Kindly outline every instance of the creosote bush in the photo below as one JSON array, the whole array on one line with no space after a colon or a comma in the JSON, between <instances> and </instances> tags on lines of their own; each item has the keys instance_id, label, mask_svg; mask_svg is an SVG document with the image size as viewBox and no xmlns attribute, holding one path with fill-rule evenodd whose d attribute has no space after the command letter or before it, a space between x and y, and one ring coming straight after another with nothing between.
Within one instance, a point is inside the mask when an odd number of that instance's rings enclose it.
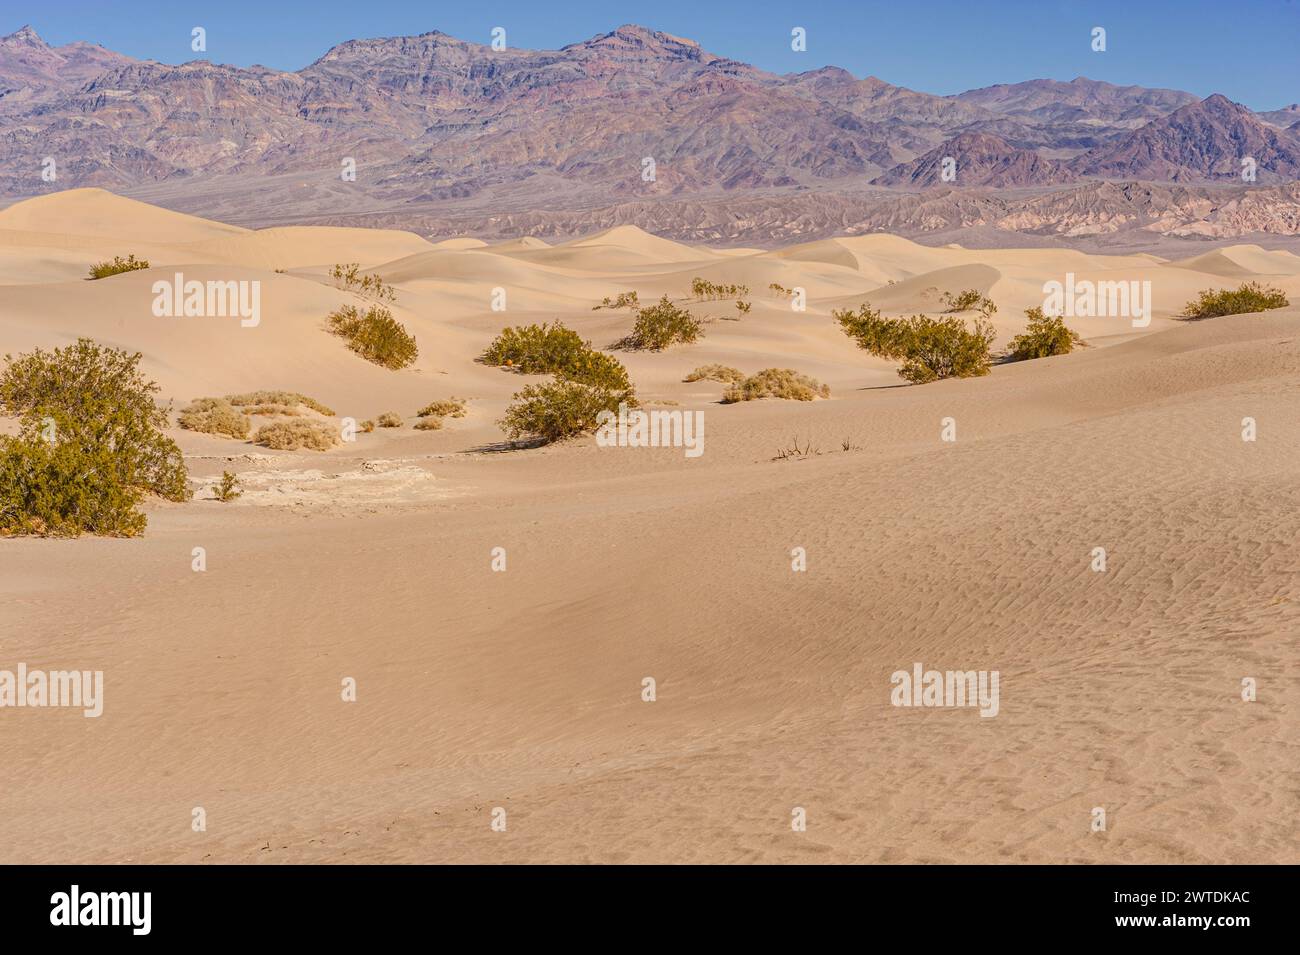
<instances>
[{"instance_id":1,"label":"creosote bush","mask_svg":"<svg viewBox=\"0 0 1300 955\"><path fill-rule=\"evenodd\" d=\"M1026 332L1013 338L1008 347L1008 359L1015 361L1035 359L1070 353L1075 346L1083 346L1083 340L1078 334L1066 326L1061 316L1046 316L1040 307L1033 307L1025 311L1028 322Z\"/></svg>"},{"instance_id":2,"label":"creosote bush","mask_svg":"<svg viewBox=\"0 0 1300 955\"><path fill-rule=\"evenodd\" d=\"M722 404L770 398L805 401L830 397L830 387L791 369L767 368L728 387L723 393Z\"/></svg>"},{"instance_id":3,"label":"creosote bush","mask_svg":"<svg viewBox=\"0 0 1300 955\"><path fill-rule=\"evenodd\" d=\"M483 353L480 360L489 365L506 367L524 374L554 373L573 364L590 346L575 332L558 323L544 324L504 328Z\"/></svg>"},{"instance_id":4,"label":"creosote bush","mask_svg":"<svg viewBox=\"0 0 1300 955\"><path fill-rule=\"evenodd\" d=\"M0 534L75 536L85 533L133 537L144 530L147 518L136 509L147 492L176 502L189 499L188 476L179 447L161 431L169 424L169 410L155 405L158 386L139 373L140 354L102 346L83 337L71 346L6 358L6 367L0 377L0 413L20 419L20 434L0 437Z\"/></svg>"},{"instance_id":5,"label":"creosote bush","mask_svg":"<svg viewBox=\"0 0 1300 955\"><path fill-rule=\"evenodd\" d=\"M337 427L318 420L300 418L295 420L275 422L265 425L258 429L253 439L255 444L278 450L298 450L305 449L321 451L330 450L337 442L339 437Z\"/></svg>"},{"instance_id":6,"label":"creosote bush","mask_svg":"<svg viewBox=\"0 0 1300 955\"><path fill-rule=\"evenodd\" d=\"M1289 304L1286 294L1277 288L1263 286L1257 282L1246 282L1236 289L1202 290L1196 300L1187 303L1183 313L1186 318L1198 319L1256 312L1285 307Z\"/></svg>"},{"instance_id":7,"label":"creosote bush","mask_svg":"<svg viewBox=\"0 0 1300 955\"><path fill-rule=\"evenodd\" d=\"M990 349L996 334L992 325L983 317L975 319L970 328L962 318L954 316L935 318L919 315L904 319L888 319L865 303L859 311L841 310L832 313L847 335L855 339L859 346L880 357L903 361L898 374L910 382L918 384L951 377L969 377L987 374L992 362Z\"/></svg>"},{"instance_id":8,"label":"creosote bush","mask_svg":"<svg viewBox=\"0 0 1300 955\"><path fill-rule=\"evenodd\" d=\"M639 309L632 333L614 346L628 349L660 351L676 343L691 343L703 336L702 323L687 310L676 305L666 295L654 306Z\"/></svg>"},{"instance_id":9,"label":"creosote bush","mask_svg":"<svg viewBox=\"0 0 1300 955\"><path fill-rule=\"evenodd\" d=\"M720 364L701 365L684 377L683 381L688 383L706 380L711 380L726 383L735 383L743 380L746 376L738 369Z\"/></svg>"},{"instance_id":10,"label":"creosote bush","mask_svg":"<svg viewBox=\"0 0 1300 955\"><path fill-rule=\"evenodd\" d=\"M486 364L504 367L525 374L554 374L576 382L617 391L631 391L631 383L625 367L613 356L594 349L576 333L557 323L505 328L489 346L481 358Z\"/></svg>"},{"instance_id":11,"label":"creosote bush","mask_svg":"<svg viewBox=\"0 0 1300 955\"><path fill-rule=\"evenodd\" d=\"M93 264L88 272L91 279L99 279L136 270L150 269L150 263L146 260L136 258L133 253L124 259L120 256L115 256L111 262L106 261Z\"/></svg>"},{"instance_id":12,"label":"creosote bush","mask_svg":"<svg viewBox=\"0 0 1300 955\"><path fill-rule=\"evenodd\" d=\"M347 305L328 315L327 320L330 331L346 340L349 348L368 361L393 370L398 370L413 364L418 356L417 342L401 323L395 320L387 307L372 306L362 315L355 306Z\"/></svg>"},{"instance_id":13,"label":"creosote bush","mask_svg":"<svg viewBox=\"0 0 1300 955\"><path fill-rule=\"evenodd\" d=\"M515 395L499 425L513 441L525 436L540 438L550 442L595 431L601 410L617 413L620 402L634 403L630 393L620 392L558 377L555 381L529 385Z\"/></svg>"}]
</instances>

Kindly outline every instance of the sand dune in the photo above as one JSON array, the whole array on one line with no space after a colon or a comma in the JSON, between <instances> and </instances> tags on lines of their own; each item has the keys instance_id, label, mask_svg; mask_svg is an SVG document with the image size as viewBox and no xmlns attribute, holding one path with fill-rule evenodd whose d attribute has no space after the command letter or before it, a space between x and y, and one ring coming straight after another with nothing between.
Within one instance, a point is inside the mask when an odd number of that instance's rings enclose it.
<instances>
[{"instance_id":1,"label":"sand dune","mask_svg":"<svg viewBox=\"0 0 1300 955\"><path fill-rule=\"evenodd\" d=\"M105 190L94 188L80 188L58 192L17 203L0 211L0 229L87 236L109 237L117 241L143 241L159 244L200 242L208 239L246 234L249 230L175 212L120 197Z\"/></svg>"},{"instance_id":2,"label":"sand dune","mask_svg":"<svg viewBox=\"0 0 1300 955\"><path fill-rule=\"evenodd\" d=\"M152 503L143 539L0 540L0 601L7 611L0 665L104 670L104 717L49 710L4 711L0 747L15 785L0 793L0 862L1299 862L1293 786L1300 472L1300 307L1191 323L1173 317L1197 291L1260 276L1300 297L1300 273L1278 254L1238 245L1179 262L1058 250L935 249L880 234L765 251L696 249L622 226L570 244L429 242L407 233L296 227L247 232L79 189L0 211L0 355L84 336L136 350L169 401L271 387L304 392L357 419L395 410L409 421L323 453L277 451L173 429L201 494L184 505ZM498 419L515 391L534 380L474 362L502 325L561 320L601 347L628 332L633 314L591 307L621 290L684 300L693 276L751 286L752 311L738 320L730 300L688 305L713 319L696 345L621 355L643 397L705 414L706 453L690 460L678 448L599 448L590 440L500 454ZM999 365L986 377L913 386L843 336L830 312L866 301L893 314L940 310L939 292L975 288L994 297L1002 339L1024 328L1023 311L1066 275L1152 282L1156 319L1144 329L1116 316L1071 320L1093 347L1038 361ZM356 299L325 275L333 258L365 263L398 289L392 311L420 343L416 367L394 373L364 362L324 329L326 313ZM998 669L1001 712L890 706L891 674L918 661L938 669ZM152 285L180 268L188 279L260 282L262 319L154 317ZM831 401L718 404L721 384L680 380L708 361L742 368L794 367L832 385ZM96 257L156 249L155 267L89 283L82 277ZM453 394L469 399L467 416L425 433L408 425L419 406ZM223 469L241 474L248 493L229 505L209 499ZM767 289L771 282L809 292L803 313ZM773 460L794 441L815 450L800 460ZM491 831L492 808L508 810L508 831ZM792 808L807 809L807 832L791 831ZM1258 700L1241 701L1244 677L1259 681ZM357 680L357 703L340 700L343 679ZM791 549L806 549L807 571L791 571ZM1241 440L1242 418L1256 419L1258 441ZM1107 831L1090 831L1096 806L1108 810ZM207 571L191 570L193 547L206 548ZM1092 571L1094 547L1108 550L1108 570ZM207 812L207 832L190 830L195 806ZM509 554L505 573L491 570L495 547ZM509 294L505 312L492 311L495 287ZM657 700L642 702L644 678L656 680Z\"/></svg>"}]
</instances>

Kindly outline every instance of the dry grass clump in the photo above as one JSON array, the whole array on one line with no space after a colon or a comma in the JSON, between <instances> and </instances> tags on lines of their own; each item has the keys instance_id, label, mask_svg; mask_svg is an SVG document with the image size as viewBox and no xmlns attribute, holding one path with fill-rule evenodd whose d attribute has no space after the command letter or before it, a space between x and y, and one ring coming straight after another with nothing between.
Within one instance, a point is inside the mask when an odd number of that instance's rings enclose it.
<instances>
[{"instance_id":1,"label":"dry grass clump","mask_svg":"<svg viewBox=\"0 0 1300 955\"><path fill-rule=\"evenodd\" d=\"M333 266L330 271L330 276L337 282L341 282L344 289L364 295L372 295L381 300L395 301L395 288L383 282L377 274L362 274L358 263L340 263Z\"/></svg>"},{"instance_id":2,"label":"dry grass clump","mask_svg":"<svg viewBox=\"0 0 1300 955\"><path fill-rule=\"evenodd\" d=\"M627 307L634 308L639 307L638 293L635 290L618 294L616 298L605 297L599 305L593 307L593 310L608 309L615 309Z\"/></svg>"},{"instance_id":3,"label":"dry grass clump","mask_svg":"<svg viewBox=\"0 0 1300 955\"><path fill-rule=\"evenodd\" d=\"M368 419L359 423L358 427L361 432L366 433L372 433L375 429L375 421Z\"/></svg>"},{"instance_id":4,"label":"dry grass clump","mask_svg":"<svg viewBox=\"0 0 1300 955\"><path fill-rule=\"evenodd\" d=\"M1188 318L1197 319L1256 312L1285 307L1289 304L1287 297L1280 289L1263 286L1256 282L1248 282L1233 290L1203 290L1196 299L1185 306L1183 315Z\"/></svg>"},{"instance_id":5,"label":"dry grass clump","mask_svg":"<svg viewBox=\"0 0 1300 955\"><path fill-rule=\"evenodd\" d=\"M306 419L294 420L275 422L262 426L256 433L253 440L255 444L278 450L296 450L307 449L321 451L330 450L339 440L337 429L332 425L321 421Z\"/></svg>"},{"instance_id":6,"label":"dry grass clump","mask_svg":"<svg viewBox=\"0 0 1300 955\"><path fill-rule=\"evenodd\" d=\"M222 435L241 440L247 438L251 427L251 420L247 413L233 406L229 400L224 398L198 398L178 413L178 423L181 428L197 432L218 435Z\"/></svg>"},{"instance_id":7,"label":"dry grass clump","mask_svg":"<svg viewBox=\"0 0 1300 955\"><path fill-rule=\"evenodd\" d=\"M403 420L400 415L394 412L385 412L378 416L377 421L378 426L382 428L400 428L403 424Z\"/></svg>"},{"instance_id":8,"label":"dry grass clump","mask_svg":"<svg viewBox=\"0 0 1300 955\"><path fill-rule=\"evenodd\" d=\"M294 415L298 414L297 406L304 406L322 415L331 417L335 414L333 410L313 398L298 393L274 390L263 390L250 393L226 396L230 404L244 409L246 414L279 414ZM260 409L288 408L288 411L262 410Z\"/></svg>"},{"instance_id":9,"label":"dry grass clump","mask_svg":"<svg viewBox=\"0 0 1300 955\"><path fill-rule=\"evenodd\" d=\"M135 270L141 270L150 268L150 263L144 259L137 260L133 253L125 259L117 255L111 262L106 261L93 264L89 271L89 278L98 279Z\"/></svg>"},{"instance_id":10,"label":"dry grass clump","mask_svg":"<svg viewBox=\"0 0 1300 955\"><path fill-rule=\"evenodd\" d=\"M691 286L693 296L700 300L716 300L730 298L742 298L749 294L748 286L736 284L726 284L714 283L699 277L694 277Z\"/></svg>"},{"instance_id":11,"label":"dry grass clump","mask_svg":"<svg viewBox=\"0 0 1300 955\"><path fill-rule=\"evenodd\" d=\"M467 400L454 397L448 399L438 400L432 402L416 413L418 417L428 417L432 416L442 418L447 417L460 418L465 416Z\"/></svg>"},{"instance_id":12,"label":"dry grass clump","mask_svg":"<svg viewBox=\"0 0 1300 955\"><path fill-rule=\"evenodd\" d=\"M768 368L727 387L722 399L722 403L733 403L771 397L790 400L806 401L830 397L830 387L808 376L790 369Z\"/></svg>"},{"instance_id":13,"label":"dry grass clump","mask_svg":"<svg viewBox=\"0 0 1300 955\"><path fill-rule=\"evenodd\" d=\"M710 380L730 384L737 383L745 379L745 374L736 368L715 363L699 366L683 378L683 382L690 383L705 380Z\"/></svg>"},{"instance_id":14,"label":"dry grass clump","mask_svg":"<svg viewBox=\"0 0 1300 955\"><path fill-rule=\"evenodd\" d=\"M415 430L441 430L443 426L443 418L438 416L421 417L413 426Z\"/></svg>"}]
</instances>

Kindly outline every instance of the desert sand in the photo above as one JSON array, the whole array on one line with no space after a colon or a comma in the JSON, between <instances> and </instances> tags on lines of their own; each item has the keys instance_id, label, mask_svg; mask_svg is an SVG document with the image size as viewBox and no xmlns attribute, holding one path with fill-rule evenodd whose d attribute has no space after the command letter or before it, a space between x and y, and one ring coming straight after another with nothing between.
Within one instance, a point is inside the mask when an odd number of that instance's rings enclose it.
<instances>
[{"instance_id":1,"label":"desert sand","mask_svg":"<svg viewBox=\"0 0 1300 955\"><path fill-rule=\"evenodd\" d=\"M0 710L0 862L458 862L1271 863L1300 861L1296 787L1300 542L1300 307L1187 323L1176 316L1199 290L1258 278L1300 300L1300 256L1236 244L1180 261L1057 250L930 248L883 233L768 250L690 247L623 226L567 244L324 227L238 228L79 188L0 209L0 354L66 344L81 335L144 353L143 367L178 408L195 397L271 388L303 392L358 420L393 409L408 420L327 452L283 452L173 428L199 492L188 504L151 503L142 539L0 540L0 665L104 670L104 716L27 708ZM502 326L561 320L603 348L629 331L629 311L591 310L604 297L635 288L643 302L687 294L692 276L750 285L754 311L735 322L730 301L689 306L714 320L698 344L622 355L642 398L705 412L705 454L691 460L675 448L599 448L592 439L507 451L496 419L528 380L473 361ZM1115 317L1071 320L1091 347L1057 358L996 366L988 377L911 386L844 336L829 313L867 301L894 314L939 310L939 294L975 287L996 300L999 346L1024 328L1023 312L1066 275L1152 282L1155 318L1143 329ZM416 367L395 373L364 362L323 329L326 312L356 299L329 280L330 265L354 260L398 289L393 311L420 343ZM1001 672L1001 712L891 706L891 672L924 666ZM179 271L187 278L261 281L262 320L155 318L150 285ZM719 405L720 383L681 378L705 363L797 369L831 385L831 400ZM430 433L409 427L420 405L453 395L469 398L468 415ZM133 252L153 268L86 282L89 263ZM245 481L245 496L223 505L207 487L226 468ZM808 290L802 314L766 290L771 283ZM822 453L773 461L794 440ZM791 549L806 549L807 571L792 572ZM1091 831L1093 807L1106 808L1107 830ZM1242 418L1257 420L1258 440L1242 441ZM1094 547L1108 551L1105 573L1090 569ZM956 420L957 441L940 441L943 418ZM794 808L807 810L807 831L791 831ZM1257 680L1258 700L1241 700L1245 677ZM356 679L357 701L341 700L343 679ZM507 810L506 832L491 828L494 807ZM207 571L190 569L197 546L207 550ZM656 680L656 700L642 701L643 678Z\"/></svg>"}]
</instances>

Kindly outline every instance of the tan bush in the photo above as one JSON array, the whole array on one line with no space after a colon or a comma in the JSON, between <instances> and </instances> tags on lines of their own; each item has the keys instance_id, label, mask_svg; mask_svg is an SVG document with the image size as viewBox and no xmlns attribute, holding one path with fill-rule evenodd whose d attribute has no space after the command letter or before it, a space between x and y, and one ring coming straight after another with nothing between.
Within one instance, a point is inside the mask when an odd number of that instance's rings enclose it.
<instances>
[{"instance_id":1,"label":"tan bush","mask_svg":"<svg viewBox=\"0 0 1300 955\"><path fill-rule=\"evenodd\" d=\"M198 398L178 413L178 423L181 428L197 432L218 435L222 435L241 440L247 438L251 427L251 420L245 412L234 407L226 398Z\"/></svg>"},{"instance_id":2,"label":"tan bush","mask_svg":"<svg viewBox=\"0 0 1300 955\"><path fill-rule=\"evenodd\" d=\"M403 424L403 420L400 415L394 412L386 412L378 416L377 421L378 426L382 428L400 428Z\"/></svg>"},{"instance_id":3,"label":"tan bush","mask_svg":"<svg viewBox=\"0 0 1300 955\"><path fill-rule=\"evenodd\" d=\"M440 430L443 426L443 418L436 416L421 417L413 426L417 430Z\"/></svg>"},{"instance_id":4,"label":"tan bush","mask_svg":"<svg viewBox=\"0 0 1300 955\"><path fill-rule=\"evenodd\" d=\"M808 376L789 369L768 368L761 371L727 388L722 399L722 403L733 403L771 397L790 400L806 401L830 397L830 387Z\"/></svg>"},{"instance_id":5,"label":"tan bush","mask_svg":"<svg viewBox=\"0 0 1300 955\"><path fill-rule=\"evenodd\" d=\"M227 396L227 400L234 406L245 408L246 413L252 414L277 412L260 412L248 409L256 407L292 407L301 405L325 416L334 416L335 412L324 404L308 396L293 392L274 390L264 390L247 393Z\"/></svg>"},{"instance_id":6,"label":"tan bush","mask_svg":"<svg viewBox=\"0 0 1300 955\"><path fill-rule=\"evenodd\" d=\"M417 412L417 417L447 417L460 418L466 415L466 400L454 397L447 399L433 401Z\"/></svg>"},{"instance_id":7,"label":"tan bush","mask_svg":"<svg viewBox=\"0 0 1300 955\"><path fill-rule=\"evenodd\" d=\"M254 443L273 449L284 450L294 450L307 449L321 451L330 450L339 440L338 430L331 424L311 419L294 419L296 420L276 422L262 426L254 436Z\"/></svg>"},{"instance_id":8,"label":"tan bush","mask_svg":"<svg viewBox=\"0 0 1300 955\"><path fill-rule=\"evenodd\" d=\"M746 376L738 369L720 364L710 364L697 367L682 380L688 383L706 380L710 380L725 383L736 383L742 381Z\"/></svg>"}]
</instances>

